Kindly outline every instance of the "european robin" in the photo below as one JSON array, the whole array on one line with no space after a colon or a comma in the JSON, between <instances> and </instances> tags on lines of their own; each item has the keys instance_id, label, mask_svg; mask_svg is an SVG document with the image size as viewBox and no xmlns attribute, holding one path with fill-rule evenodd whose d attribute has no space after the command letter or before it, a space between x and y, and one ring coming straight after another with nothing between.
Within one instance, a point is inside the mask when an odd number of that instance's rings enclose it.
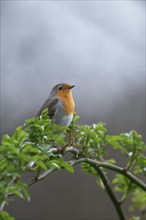
<instances>
[{"instance_id":1,"label":"european robin","mask_svg":"<svg viewBox=\"0 0 146 220\"><path fill-rule=\"evenodd\" d=\"M58 85L54 86L48 98L43 105L39 111L36 116L40 116L42 112L45 108L48 108L48 114L53 123L55 123L62 126L69 126L73 118L74 108L75 106L73 98L71 89L76 86L63 83L60 84L56 84Z\"/></svg>"}]
</instances>

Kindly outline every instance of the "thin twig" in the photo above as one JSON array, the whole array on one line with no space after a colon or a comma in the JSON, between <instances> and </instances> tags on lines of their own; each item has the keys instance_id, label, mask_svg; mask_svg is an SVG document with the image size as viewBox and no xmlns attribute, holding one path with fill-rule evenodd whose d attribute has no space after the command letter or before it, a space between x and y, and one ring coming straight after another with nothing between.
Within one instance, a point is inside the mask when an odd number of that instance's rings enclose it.
<instances>
[{"instance_id":1,"label":"thin twig","mask_svg":"<svg viewBox=\"0 0 146 220\"><path fill-rule=\"evenodd\" d=\"M72 146L68 146L67 148L66 146L65 152L68 153L72 153L76 155L77 157L81 155L82 153L82 151Z\"/></svg>"},{"instance_id":2,"label":"thin twig","mask_svg":"<svg viewBox=\"0 0 146 220\"><path fill-rule=\"evenodd\" d=\"M2 211L7 203L6 201L5 201L1 203L0 206L0 213Z\"/></svg>"},{"instance_id":3,"label":"thin twig","mask_svg":"<svg viewBox=\"0 0 146 220\"><path fill-rule=\"evenodd\" d=\"M38 178L35 178L35 177L30 180L27 182L26 183L27 186L30 186L35 183L41 180L42 180L47 176L56 170L58 169L55 168L51 168L41 174Z\"/></svg>"}]
</instances>

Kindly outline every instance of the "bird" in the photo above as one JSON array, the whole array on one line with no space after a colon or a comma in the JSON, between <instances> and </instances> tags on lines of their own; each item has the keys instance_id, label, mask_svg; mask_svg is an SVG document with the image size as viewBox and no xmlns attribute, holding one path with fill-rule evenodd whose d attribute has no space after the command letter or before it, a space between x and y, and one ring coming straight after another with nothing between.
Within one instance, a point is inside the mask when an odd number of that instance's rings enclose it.
<instances>
[{"instance_id":1,"label":"bird","mask_svg":"<svg viewBox=\"0 0 146 220\"><path fill-rule=\"evenodd\" d=\"M37 113L36 117L39 117L43 111L44 109L48 108L48 115L52 122L53 123L55 123L61 126L68 126L71 124L73 117L75 106L74 100L72 95L72 91L71 90L76 86L74 85L70 85L65 83L61 83L54 86L48 98Z\"/></svg>"}]
</instances>

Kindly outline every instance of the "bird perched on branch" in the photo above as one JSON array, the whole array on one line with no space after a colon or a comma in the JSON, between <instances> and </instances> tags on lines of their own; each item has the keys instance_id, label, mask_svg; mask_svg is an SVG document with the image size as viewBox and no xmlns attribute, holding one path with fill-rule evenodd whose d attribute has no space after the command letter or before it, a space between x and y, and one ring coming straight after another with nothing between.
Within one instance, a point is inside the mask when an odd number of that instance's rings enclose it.
<instances>
[{"instance_id":1,"label":"bird perched on branch","mask_svg":"<svg viewBox=\"0 0 146 220\"><path fill-rule=\"evenodd\" d=\"M48 99L45 102L39 111L36 116L40 116L42 112L45 108L48 108L48 114L53 123L60 124L58 125L65 126L69 126L73 118L74 108L75 106L73 98L71 89L76 86L63 83L60 83L53 87Z\"/></svg>"}]
</instances>

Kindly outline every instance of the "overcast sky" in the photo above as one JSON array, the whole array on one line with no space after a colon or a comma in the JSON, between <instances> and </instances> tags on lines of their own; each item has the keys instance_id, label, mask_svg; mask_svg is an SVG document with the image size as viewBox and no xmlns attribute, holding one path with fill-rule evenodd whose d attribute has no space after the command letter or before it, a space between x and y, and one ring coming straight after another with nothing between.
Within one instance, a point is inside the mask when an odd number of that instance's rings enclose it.
<instances>
[{"instance_id":1,"label":"overcast sky","mask_svg":"<svg viewBox=\"0 0 146 220\"><path fill-rule=\"evenodd\" d=\"M73 90L76 103L76 109L81 116L81 122L86 123L103 120L108 121L112 120L113 112L120 112L121 106L123 106L123 118L129 114L133 115L131 120L135 120L139 114L143 122L143 112L140 106L144 106L145 68L145 12L144 1L42 1L2 1L1 30L1 35L2 39L1 43L1 62L2 66L1 70L2 82L2 121L3 129L13 128L20 123L27 117L34 116L49 94L54 85L61 82L73 83L77 87ZM133 100L130 109L126 109L127 104L127 100ZM137 100L132 99L133 95ZM136 113L131 111L135 109Z\"/></svg>"}]
</instances>

